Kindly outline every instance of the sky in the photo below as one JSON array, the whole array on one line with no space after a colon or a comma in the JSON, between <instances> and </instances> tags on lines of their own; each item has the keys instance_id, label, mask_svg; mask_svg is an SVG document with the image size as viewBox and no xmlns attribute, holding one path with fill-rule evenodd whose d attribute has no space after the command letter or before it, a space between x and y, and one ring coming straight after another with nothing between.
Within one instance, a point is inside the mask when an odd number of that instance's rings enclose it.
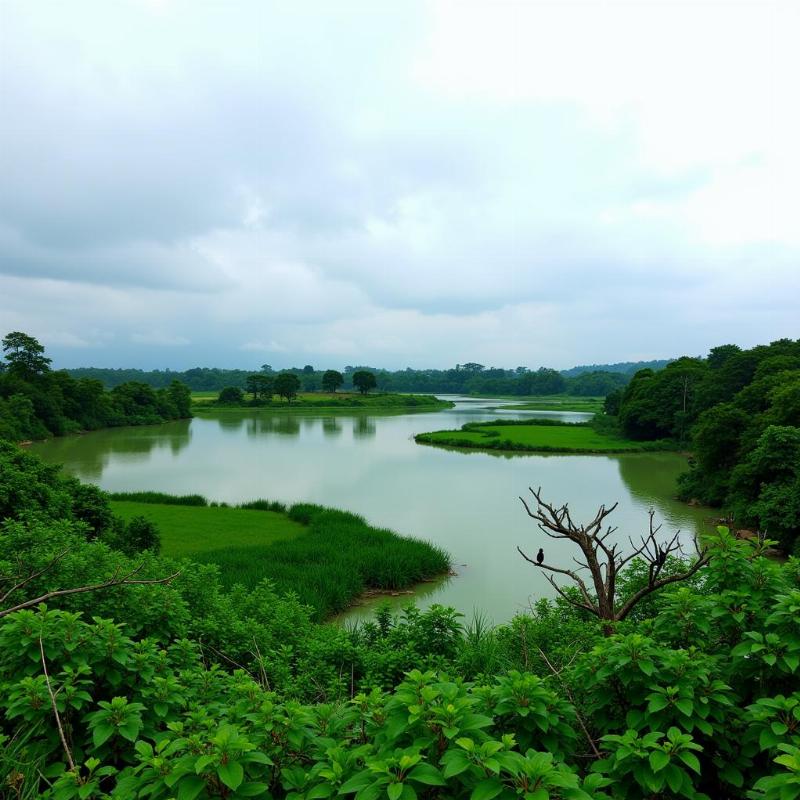
<instances>
[{"instance_id":1,"label":"sky","mask_svg":"<svg viewBox=\"0 0 800 800\"><path fill-rule=\"evenodd\" d=\"M800 335L800 226L797 215L800 180L799 3L794 0L647 0L431 2L412 0L281 0L0 0L0 334L19 329L40 339L58 367L115 366L150 368L371 365L392 368L444 367L469 361L498 366L555 367L702 354L724 342L747 346Z\"/></svg>"}]
</instances>

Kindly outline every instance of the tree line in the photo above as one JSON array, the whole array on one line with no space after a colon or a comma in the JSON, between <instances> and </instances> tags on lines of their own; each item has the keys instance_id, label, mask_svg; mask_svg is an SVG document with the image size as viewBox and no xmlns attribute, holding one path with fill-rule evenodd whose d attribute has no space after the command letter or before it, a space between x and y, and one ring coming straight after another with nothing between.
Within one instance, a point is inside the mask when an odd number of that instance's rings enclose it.
<instances>
[{"instance_id":1,"label":"tree line","mask_svg":"<svg viewBox=\"0 0 800 800\"><path fill-rule=\"evenodd\" d=\"M625 386L637 368L636 364L626 370L624 365L578 368L562 372L546 367L531 369L522 366L512 369L485 366L471 361L448 369L408 369L392 371L372 366L347 366L340 370L322 370L310 365L282 370L280 374L293 374L299 381L298 391L334 391L329 382L331 374L341 376L342 382L335 385L335 389L359 391L359 386L354 381L360 372L368 372L375 376L375 388L383 392L503 395L531 396L565 394L576 396L605 396L616 389ZM70 375L101 380L108 388L127 381L143 382L157 388L166 386L177 379L195 391L220 391L229 387L247 390L247 381L254 371L198 367L181 372L154 370L88 368L69 369ZM257 372L275 381L278 374L266 363ZM667 362L648 362L658 369Z\"/></svg>"},{"instance_id":2,"label":"tree line","mask_svg":"<svg viewBox=\"0 0 800 800\"><path fill-rule=\"evenodd\" d=\"M16 441L38 439L86 430L125 425L152 424L191 416L190 407L190 390L176 379L163 388L155 389L143 381L129 381L118 384L109 392L99 380L85 377L75 378L64 370L52 370L44 348L35 338L21 332L11 332L2 339L3 359L0 363L0 437Z\"/></svg>"},{"instance_id":3,"label":"tree line","mask_svg":"<svg viewBox=\"0 0 800 800\"><path fill-rule=\"evenodd\" d=\"M640 370L626 387L610 394L605 401L606 412L616 416L624 433L634 439L673 438L691 451L690 470L679 480L680 497L723 508L739 525L753 527L779 540L787 552L800 547L800 340L783 339L744 350L732 343L713 348L706 358L679 358L660 371Z\"/></svg>"}]
</instances>

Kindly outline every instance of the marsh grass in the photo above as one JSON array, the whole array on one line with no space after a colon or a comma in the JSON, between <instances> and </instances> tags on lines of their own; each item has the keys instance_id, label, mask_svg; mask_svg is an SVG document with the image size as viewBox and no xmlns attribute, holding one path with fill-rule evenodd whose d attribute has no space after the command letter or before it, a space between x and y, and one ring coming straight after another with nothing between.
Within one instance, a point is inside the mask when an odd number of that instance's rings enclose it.
<instances>
[{"instance_id":1,"label":"marsh grass","mask_svg":"<svg viewBox=\"0 0 800 800\"><path fill-rule=\"evenodd\" d=\"M392 531L371 527L358 515L313 505L299 504L289 508L288 519L307 527L307 534L266 548L232 547L205 552L198 559L220 565L223 583L229 587L237 583L250 587L266 576L281 590L294 592L301 601L314 607L316 619L323 619L343 610L368 590L401 590L450 570L450 557L441 548L419 539L399 536Z\"/></svg>"},{"instance_id":2,"label":"marsh grass","mask_svg":"<svg viewBox=\"0 0 800 800\"><path fill-rule=\"evenodd\" d=\"M229 589L236 585L252 588L265 578L272 580L279 592L291 592L314 609L314 619L321 620L344 610L367 591L396 591L448 572L451 564L449 555L439 547L419 539L401 536L389 530L372 527L361 517L351 513L309 504L295 504L287 510L282 504L262 499L231 507L212 505L198 495L203 502L184 503L185 498L147 492L116 495L112 510L125 519L140 515L152 520L160 528L163 554L218 565L222 584ZM143 500L132 502L130 496L144 496ZM166 498L163 503L152 498Z\"/></svg>"}]
</instances>

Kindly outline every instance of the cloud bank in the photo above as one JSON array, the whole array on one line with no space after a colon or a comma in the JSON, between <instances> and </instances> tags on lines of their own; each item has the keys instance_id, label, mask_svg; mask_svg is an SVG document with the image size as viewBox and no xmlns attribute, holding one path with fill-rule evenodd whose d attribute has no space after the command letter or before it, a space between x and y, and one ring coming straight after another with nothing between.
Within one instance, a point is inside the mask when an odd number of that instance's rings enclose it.
<instances>
[{"instance_id":1,"label":"cloud bank","mask_svg":"<svg viewBox=\"0 0 800 800\"><path fill-rule=\"evenodd\" d=\"M0 15L0 323L38 335L61 365L172 367L364 363L394 367L444 366L471 360L500 365L555 366L701 353L726 340L747 345L797 333L800 233L793 214L800 177L800 111L793 99L800 58L791 36L800 22L800 8L793 2L480 2L401 3L136 0L60 3L5 0Z\"/></svg>"}]
</instances>

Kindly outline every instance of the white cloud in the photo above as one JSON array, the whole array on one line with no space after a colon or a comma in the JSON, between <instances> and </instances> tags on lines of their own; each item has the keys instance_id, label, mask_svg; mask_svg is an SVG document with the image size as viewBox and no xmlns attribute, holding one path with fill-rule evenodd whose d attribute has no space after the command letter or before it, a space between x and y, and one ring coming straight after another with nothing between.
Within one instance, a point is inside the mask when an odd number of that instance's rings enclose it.
<instances>
[{"instance_id":1,"label":"white cloud","mask_svg":"<svg viewBox=\"0 0 800 800\"><path fill-rule=\"evenodd\" d=\"M389 6L356 0L336 4L267 2L197 3L184 0L83 1L65 6L8 0L0 8L0 102L5 112L0 139L0 324L38 334L66 362L100 358L107 363L160 363L165 349L183 365L235 363L271 351L290 363L305 360L423 366L471 360L508 365L600 361L701 352L723 340L749 344L796 333L800 234L793 216L800 177L800 110L793 99L800 60L793 38L800 21L800 4L775 0L603 2L411 2Z\"/></svg>"}]
</instances>

